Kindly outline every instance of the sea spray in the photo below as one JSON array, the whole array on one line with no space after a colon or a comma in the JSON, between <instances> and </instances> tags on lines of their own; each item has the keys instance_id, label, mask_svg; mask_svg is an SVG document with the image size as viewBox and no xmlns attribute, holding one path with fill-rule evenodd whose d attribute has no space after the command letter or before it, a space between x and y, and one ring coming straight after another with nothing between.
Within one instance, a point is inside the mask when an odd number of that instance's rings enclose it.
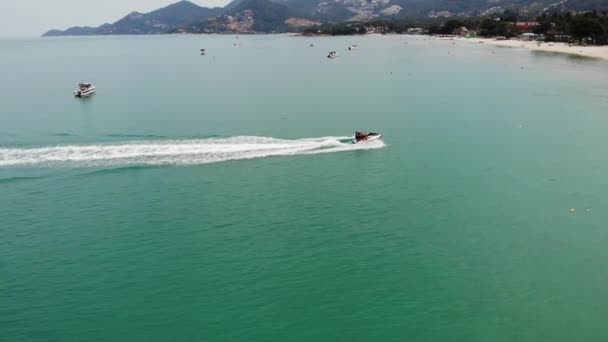
<instances>
[{"instance_id":1,"label":"sea spray","mask_svg":"<svg viewBox=\"0 0 608 342\"><path fill-rule=\"evenodd\" d=\"M136 165L194 165L220 162L225 161L258 158L273 156L343 152L355 150L382 148L386 145L380 140L363 144L351 144L348 136L338 137L325 137L288 140L269 137L243 136L236 137L197 139L149 140L81 145L68 145L48 146L32 148L0 148L0 167L32 166L65 167L86 167Z\"/></svg>"}]
</instances>

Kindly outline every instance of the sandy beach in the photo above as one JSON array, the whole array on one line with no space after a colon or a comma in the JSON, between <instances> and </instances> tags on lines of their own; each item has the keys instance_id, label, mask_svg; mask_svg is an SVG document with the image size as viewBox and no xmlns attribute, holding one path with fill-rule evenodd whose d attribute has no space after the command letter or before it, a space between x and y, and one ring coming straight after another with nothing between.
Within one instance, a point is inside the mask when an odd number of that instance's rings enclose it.
<instances>
[{"instance_id":1,"label":"sandy beach","mask_svg":"<svg viewBox=\"0 0 608 342\"><path fill-rule=\"evenodd\" d=\"M553 43L543 42L539 45L537 41L505 40L499 40L483 38L462 38L461 41L466 41L472 43L481 43L496 46L515 48L521 48L528 49L532 51L540 51L556 53L561 53L575 55L592 58L596 58L608 60L608 46L570 46L565 43Z\"/></svg>"}]
</instances>

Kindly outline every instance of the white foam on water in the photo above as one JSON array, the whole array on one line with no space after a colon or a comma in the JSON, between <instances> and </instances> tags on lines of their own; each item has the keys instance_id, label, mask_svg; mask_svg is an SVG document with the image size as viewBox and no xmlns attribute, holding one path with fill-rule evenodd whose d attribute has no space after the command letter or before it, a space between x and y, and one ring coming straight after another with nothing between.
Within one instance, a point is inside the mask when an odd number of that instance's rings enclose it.
<instances>
[{"instance_id":1,"label":"white foam on water","mask_svg":"<svg viewBox=\"0 0 608 342\"><path fill-rule=\"evenodd\" d=\"M0 148L0 167L29 166L71 166L86 167L136 165L191 165L213 163L231 160L249 159L276 156L329 153L381 148L386 145L380 140L357 144L343 141L352 137L330 137L310 138L290 140L267 137L245 136L235 136L237 137L198 139L168 140L145 140L117 143L104 143L89 145L65 145L30 148Z\"/></svg>"}]
</instances>

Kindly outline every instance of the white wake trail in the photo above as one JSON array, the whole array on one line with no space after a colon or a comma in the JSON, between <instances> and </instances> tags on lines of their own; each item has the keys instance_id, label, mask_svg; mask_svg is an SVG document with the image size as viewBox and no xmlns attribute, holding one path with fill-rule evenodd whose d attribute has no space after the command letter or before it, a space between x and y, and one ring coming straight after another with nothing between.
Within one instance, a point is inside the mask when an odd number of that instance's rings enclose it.
<instances>
[{"instance_id":1,"label":"white wake trail","mask_svg":"<svg viewBox=\"0 0 608 342\"><path fill-rule=\"evenodd\" d=\"M271 156L277 156L342 152L356 150L381 148L386 145L380 140L367 143L353 144L348 141L349 137L326 137L289 140L266 137L244 136L225 138L192 139L176 140L146 140L117 143L104 143L89 145L65 145L28 148L0 148L0 167L31 166L64 166L87 167L133 165L191 165L213 163L231 160L259 158Z\"/></svg>"}]
</instances>

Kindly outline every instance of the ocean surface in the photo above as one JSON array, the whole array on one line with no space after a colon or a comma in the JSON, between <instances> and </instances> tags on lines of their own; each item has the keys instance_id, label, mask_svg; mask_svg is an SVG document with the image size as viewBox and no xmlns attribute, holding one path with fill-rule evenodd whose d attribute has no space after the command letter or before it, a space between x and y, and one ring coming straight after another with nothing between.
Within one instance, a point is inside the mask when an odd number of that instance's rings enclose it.
<instances>
[{"instance_id":1,"label":"ocean surface","mask_svg":"<svg viewBox=\"0 0 608 342\"><path fill-rule=\"evenodd\" d=\"M402 36L329 37L241 36L237 47L234 36L200 35L0 40L0 328L2 341L601 341L608 337L608 62L467 43ZM355 130L382 132L383 140L354 146L348 142ZM97 85L96 96L76 100L71 93L82 79ZM329 50L339 51L340 58L326 59ZM359 44L359 50L347 51L350 44Z\"/></svg>"}]
</instances>

